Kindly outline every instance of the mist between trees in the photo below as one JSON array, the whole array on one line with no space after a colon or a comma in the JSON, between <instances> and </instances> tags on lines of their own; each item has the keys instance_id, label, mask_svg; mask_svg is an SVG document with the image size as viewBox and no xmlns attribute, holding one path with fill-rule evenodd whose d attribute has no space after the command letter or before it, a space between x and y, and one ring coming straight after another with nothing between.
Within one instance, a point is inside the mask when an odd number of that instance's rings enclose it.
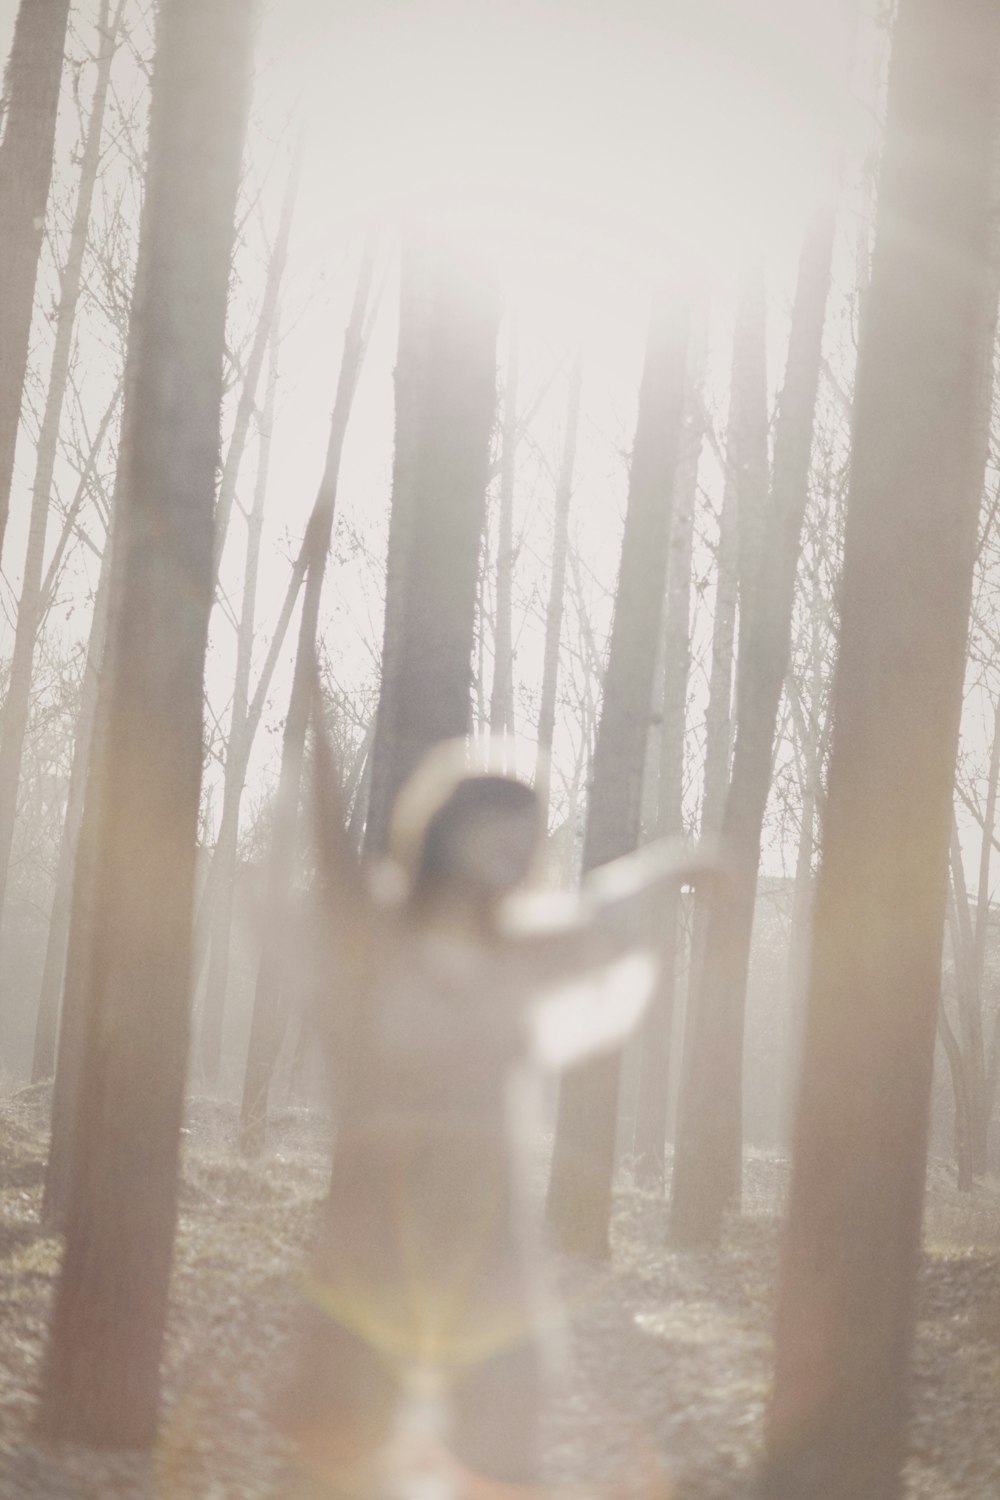
<instances>
[{"instance_id":1,"label":"mist between trees","mask_svg":"<svg viewBox=\"0 0 1000 1500\"><path fill-rule=\"evenodd\" d=\"M993 896L1000 755L996 105L998 20L986 0L619 6L388 5L255 7L240 0L19 0L0 21L7 57L0 148L0 1129L0 1222L49 1247L53 1302L36 1315L26 1382L11 1401L13 1446L0 1450L0 1494L40 1495L24 1458L64 1443L150 1452L177 1412L167 1314L182 1179L218 1169L234 1202L283 1169L320 1198L337 1114L355 1086L340 1029L358 993L348 912L382 932L357 891L406 888L390 829L400 789L438 743L467 736L471 757L535 786L545 821L542 891L585 891L574 912L601 911L601 868L674 838L700 847L712 878L659 888L652 925L629 941L655 954L656 984L632 1030L546 1076L525 1172L538 1256L620 1277L631 1225L657 1268L738 1264L750 1231L781 1247L767 1393L750 1401L741 1455L699 1465L658 1433L651 1446L678 1493L859 1500L993 1493L1000 1457L976 1448L966 1489L917 1444L912 1372L926 1167L985 1271L1000 1321L1000 930ZM296 1422L277 1423L283 1475L252 1492L294 1494ZM444 1494L478 1494L467 1470L443 1465ZM305 1232L286 1255L289 1284L306 1262ZM774 1193L742 1192L764 1159ZM663 1412L683 1406L666 1367ZM403 1461L392 1494L416 1494ZM493 951L474 922L460 940ZM341 1493L325 1468L314 1493Z\"/></svg>"}]
</instances>

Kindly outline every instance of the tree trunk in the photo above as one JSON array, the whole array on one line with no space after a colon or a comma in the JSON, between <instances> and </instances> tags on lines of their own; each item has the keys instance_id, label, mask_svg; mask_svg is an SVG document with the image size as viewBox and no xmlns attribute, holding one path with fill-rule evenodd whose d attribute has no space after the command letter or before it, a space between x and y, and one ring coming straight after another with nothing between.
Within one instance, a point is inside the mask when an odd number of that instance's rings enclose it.
<instances>
[{"instance_id":1,"label":"tree trunk","mask_svg":"<svg viewBox=\"0 0 1000 1500\"><path fill-rule=\"evenodd\" d=\"M23 388L26 374L37 268L41 249L52 168L56 124L70 0L21 0L5 80L5 128L0 150L0 549L6 529Z\"/></svg>"},{"instance_id":2,"label":"tree trunk","mask_svg":"<svg viewBox=\"0 0 1000 1500\"><path fill-rule=\"evenodd\" d=\"M277 379L278 329L276 308L271 336L270 365L265 403L259 426L259 451L253 503L248 520L241 609L239 617L232 711L227 751L222 805L235 799L235 815L221 821L213 858L215 900L211 908L210 954L201 1017L199 1053L202 1074L207 1084L216 1084L221 1060L223 1025L227 995L238 847L239 812L244 780L233 775L236 765L246 766L250 678L256 626L256 599L265 502L268 486Z\"/></svg>"},{"instance_id":3,"label":"tree trunk","mask_svg":"<svg viewBox=\"0 0 1000 1500\"><path fill-rule=\"evenodd\" d=\"M769 1500L897 1500L900 1492L935 1031L938 1012L952 794L980 494L977 429L990 389L989 237L1000 12L986 0L903 0L896 23L872 276L861 333L841 599L840 653L834 683L828 793L816 904L803 1070L777 1321L776 1366L762 1494Z\"/></svg>"},{"instance_id":4,"label":"tree trunk","mask_svg":"<svg viewBox=\"0 0 1000 1500\"><path fill-rule=\"evenodd\" d=\"M764 515L769 485L765 291L762 271L759 267L746 279L737 311L730 379L730 402L726 446L726 469L719 526L715 612L713 620L712 657L706 725L705 777L701 824L702 836L721 832L732 745L732 690L735 657L737 592L742 589L741 609L747 610L752 589L752 559L760 555L758 537Z\"/></svg>"},{"instance_id":5,"label":"tree trunk","mask_svg":"<svg viewBox=\"0 0 1000 1500\"><path fill-rule=\"evenodd\" d=\"M673 491L680 441L684 397L687 313L662 298L651 316L640 395L620 568L600 723L597 737L583 861L585 871L634 849L639 844L642 784L669 551ZM562 1081L548 1201L548 1219L557 1242L563 1250L602 1257L607 1255L618 1096L620 1055L616 1051L566 1074Z\"/></svg>"},{"instance_id":6,"label":"tree trunk","mask_svg":"<svg viewBox=\"0 0 1000 1500\"><path fill-rule=\"evenodd\" d=\"M512 735L514 727L513 697L512 595L514 555L513 534L513 510L518 432L517 410L518 388L518 334L516 318L511 314L502 418L497 560L496 565L496 612L494 636L494 672L490 705L490 729L493 736Z\"/></svg>"},{"instance_id":7,"label":"tree trunk","mask_svg":"<svg viewBox=\"0 0 1000 1500\"><path fill-rule=\"evenodd\" d=\"M938 1014L938 1034L948 1062L955 1104L955 1147L959 1191L969 1192L973 1190L976 1170L972 1100L970 1073L962 1047L950 1023L942 993ZM967 964L963 954L964 937L961 928L957 895L953 884L947 894L946 919L952 953L956 993L960 1017L963 1006L962 990L967 981Z\"/></svg>"},{"instance_id":8,"label":"tree trunk","mask_svg":"<svg viewBox=\"0 0 1000 1500\"><path fill-rule=\"evenodd\" d=\"M955 1147L958 1191L970 1194L974 1188L973 1156L971 1119L967 1081L960 1046L948 1019L942 997L938 1012L938 1033L948 1062L955 1103Z\"/></svg>"},{"instance_id":9,"label":"tree trunk","mask_svg":"<svg viewBox=\"0 0 1000 1500\"><path fill-rule=\"evenodd\" d=\"M261 306L255 328L236 411L233 430L223 467L216 504L213 552L214 579L217 583L243 457L257 401L257 395L266 355L273 337L296 204L301 161L301 140L289 168L274 246L270 257Z\"/></svg>"},{"instance_id":10,"label":"tree trunk","mask_svg":"<svg viewBox=\"0 0 1000 1500\"><path fill-rule=\"evenodd\" d=\"M825 310L831 275L834 209L832 203L821 208L808 232L801 257L784 384L776 426L773 481L759 553L759 574L748 599L743 592L736 683L736 737L721 830L730 863L730 878L711 903L706 925L703 960L689 1008L690 1052L681 1094L670 1209L671 1236L678 1245L717 1244L725 1208L739 1197L742 1147L742 1062L745 997L762 828L771 777L774 736L789 652L797 561L806 499Z\"/></svg>"},{"instance_id":11,"label":"tree trunk","mask_svg":"<svg viewBox=\"0 0 1000 1500\"><path fill-rule=\"evenodd\" d=\"M582 358L577 354L570 374L567 415L562 456L556 487L550 586L545 628L543 669L538 728L539 754L548 757L551 753L555 724L556 699L568 552L568 526L578 432L582 377ZM545 764L544 776L549 781L549 767Z\"/></svg>"},{"instance_id":12,"label":"tree trunk","mask_svg":"<svg viewBox=\"0 0 1000 1500\"><path fill-rule=\"evenodd\" d=\"M39 998L32 1071L32 1083L54 1075L55 1048L72 911L74 871L81 835L88 764L93 743L99 696L99 677L104 656L108 622L112 545L110 536L106 541L96 593L75 735L63 832L56 877ZM52 1141L47 1172L45 1217L51 1222L61 1222L65 1204L65 1168L68 1173L69 1151L62 1153L63 1127L67 1115L61 1094L69 1082L68 1072L62 1079L53 1101Z\"/></svg>"},{"instance_id":13,"label":"tree trunk","mask_svg":"<svg viewBox=\"0 0 1000 1500\"><path fill-rule=\"evenodd\" d=\"M267 908L274 913L284 910L293 881L295 845L303 759L312 697L311 686L316 663L319 608L332 534L340 466L346 432L364 356L366 321L374 263L374 243L367 243L364 250L345 341L333 411L324 472L309 523L309 554L289 708L283 732L281 766L267 876ZM241 1107L238 1145L244 1155L258 1154L265 1142L268 1092L285 1027L281 975L284 940L273 929L264 939L257 978Z\"/></svg>"},{"instance_id":14,"label":"tree trunk","mask_svg":"<svg viewBox=\"0 0 1000 1500\"><path fill-rule=\"evenodd\" d=\"M261 311L216 506L215 569L217 578L224 538L220 541L220 530L228 528L241 457L255 403L262 362L257 349L270 347L270 367L264 414L260 423L258 464L253 504L248 525L232 709L223 788L223 814L196 925L196 939L209 947L209 962L199 1034L199 1055L203 1075L208 1084L216 1083L221 1059L222 1034L227 992L240 811L246 770L256 726L250 726L250 678L255 631L256 596L265 499L269 475L277 370L279 303L298 186L298 155L286 188ZM205 956L196 950L196 982L200 979Z\"/></svg>"},{"instance_id":15,"label":"tree trunk","mask_svg":"<svg viewBox=\"0 0 1000 1500\"><path fill-rule=\"evenodd\" d=\"M497 292L491 275L476 257L457 248L412 238L404 253L396 384L396 434L388 557L381 689L372 754L371 790L365 848L374 853L385 849L392 806L403 783L433 743L468 732L477 579L489 465L489 446L496 405Z\"/></svg>"},{"instance_id":16,"label":"tree trunk","mask_svg":"<svg viewBox=\"0 0 1000 1500\"><path fill-rule=\"evenodd\" d=\"M180 1129L188 1039L191 924L202 748L203 668L212 590L212 530L227 294L248 85L252 8L241 0L166 0L160 10L151 108L147 182L129 343L121 487L121 598L103 755L89 777L96 800L96 861L83 1065L79 1094L64 1253L45 1364L41 1424L47 1437L109 1447L147 1447L155 1440L161 1352L176 1214Z\"/></svg>"},{"instance_id":17,"label":"tree trunk","mask_svg":"<svg viewBox=\"0 0 1000 1500\"><path fill-rule=\"evenodd\" d=\"M954 902L956 992L958 1003L960 1054L966 1082L973 1170L977 1176L986 1170L987 1125L986 1102L986 1068L982 1004L977 972L976 941L957 827L953 816L951 833L950 860Z\"/></svg>"},{"instance_id":18,"label":"tree trunk","mask_svg":"<svg viewBox=\"0 0 1000 1500\"><path fill-rule=\"evenodd\" d=\"M709 693L705 724L705 758L700 830L702 838L715 838L721 833L726 791L729 781L733 740L733 684L736 656L737 600L741 595L741 611L747 607L752 588L750 560L766 509L769 481L766 299L762 266L756 266L744 280L735 318L726 442L726 462L716 558L716 583ZM690 1071L693 1042L693 1001L703 964L708 915L708 895L695 893L687 1007L685 1012L681 1088Z\"/></svg>"},{"instance_id":19,"label":"tree trunk","mask_svg":"<svg viewBox=\"0 0 1000 1500\"><path fill-rule=\"evenodd\" d=\"M669 562L663 638L664 687L660 729L657 833L662 836L683 834L683 778L686 735L688 682L691 656L690 625L693 537L699 464L704 429L702 411L704 348L700 346L688 363L692 395L688 401L675 486L675 501ZM665 896L662 914L664 936L661 973L639 1037L640 1065L634 1141L636 1178L641 1185L663 1190L671 1049L679 940L680 892Z\"/></svg>"},{"instance_id":20,"label":"tree trunk","mask_svg":"<svg viewBox=\"0 0 1000 1500\"><path fill-rule=\"evenodd\" d=\"M100 157L105 106L123 7L120 3L112 23L110 0L103 0L98 20L99 45L94 94L80 166L79 185L66 262L61 275L61 289L50 374L38 442L27 546L18 605L13 655L0 729L0 930L6 910L6 893L24 740L28 722L34 651L45 603L42 590L47 524L52 498L59 431L69 371L73 335L80 294L85 251Z\"/></svg>"}]
</instances>

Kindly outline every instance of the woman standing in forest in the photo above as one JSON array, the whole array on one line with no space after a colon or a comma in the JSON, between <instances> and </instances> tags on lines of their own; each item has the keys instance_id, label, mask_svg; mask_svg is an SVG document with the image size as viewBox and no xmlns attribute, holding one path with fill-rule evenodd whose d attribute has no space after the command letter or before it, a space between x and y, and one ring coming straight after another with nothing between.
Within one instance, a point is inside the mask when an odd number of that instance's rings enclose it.
<instances>
[{"instance_id":1,"label":"woman standing in forest","mask_svg":"<svg viewBox=\"0 0 1000 1500\"><path fill-rule=\"evenodd\" d=\"M641 941L642 914L655 911L657 895L705 870L707 862L664 842L594 871L580 896L556 897L527 889L539 863L543 832L542 804L527 783L489 770L469 773L465 746L448 746L434 753L402 792L394 812L389 861L369 874L361 868L347 837L328 752L317 744L324 973L321 1029L335 1084L337 1132L333 1174L312 1277L304 1353L286 1424L300 1442L304 1463L329 1493L366 1497L393 1493L426 1460L457 1496L476 1493L477 1479L518 1489L539 1483L539 1423L550 1322L538 1275L541 1259L525 1204L529 1154L536 1146L538 1064L558 1068L620 1041L640 1015L656 975L655 944ZM423 1428L423 1455L411 1435Z\"/></svg>"}]
</instances>

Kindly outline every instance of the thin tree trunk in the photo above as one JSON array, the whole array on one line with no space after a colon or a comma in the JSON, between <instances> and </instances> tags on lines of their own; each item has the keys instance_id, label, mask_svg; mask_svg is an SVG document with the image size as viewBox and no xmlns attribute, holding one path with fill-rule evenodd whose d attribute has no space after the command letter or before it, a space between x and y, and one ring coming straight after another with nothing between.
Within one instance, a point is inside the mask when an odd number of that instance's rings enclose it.
<instances>
[{"instance_id":1,"label":"thin tree trunk","mask_svg":"<svg viewBox=\"0 0 1000 1500\"><path fill-rule=\"evenodd\" d=\"M972 1085L972 1071L969 1066L965 1041L956 1037L947 1014L942 993L938 1019L939 1036L946 1053L952 1080L955 1103L955 1146L959 1190L972 1192L977 1169L974 1115ZM946 918L953 959L955 985L961 1035L967 1025L963 1013L968 1003L967 989L969 981L968 937L960 917L960 895L953 876L947 895ZM951 860L955 859L955 834L953 829Z\"/></svg>"},{"instance_id":2,"label":"thin tree trunk","mask_svg":"<svg viewBox=\"0 0 1000 1500\"><path fill-rule=\"evenodd\" d=\"M872 276L861 333L841 599L840 651L833 691L831 744L821 866L817 888L805 1048L777 1319L776 1366L762 1494L768 1500L896 1500L900 1494L935 1033L938 1013L953 786L981 487L980 426L989 397L994 309L988 292L1000 13L988 0L904 0L896 22Z\"/></svg>"},{"instance_id":3,"label":"thin tree trunk","mask_svg":"<svg viewBox=\"0 0 1000 1500\"><path fill-rule=\"evenodd\" d=\"M786 986L786 1013L782 1054L782 1085L779 1092L780 1115L777 1134L782 1141L787 1141L789 1124L792 1115L800 1066L810 939L813 892L813 863L817 808L816 789L811 777L807 776L802 792L801 823L793 885Z\"/></svg>"},{"instance_id":4,"label":"thin tree trunk","mask_svg":"<svg viewBox=\"0 0 1000 1500\"><path fill-rule=\"evenodd\" d=\"M287 177L275 242L269 262L264 291L235 415L233 430L223 467L216 506L213 561L214 577L217 584L243 457L257 401L257 395L265 359L277 319L281 286L285 270L299 184L302 144L300 140L296 147Z\"/></svg>"},{"instance_id":5,"label":"thin tree trunk","mask_svg":"<svg viewBox=\"0 0 1000 1500\"><path fill-rule=\"evenodd\" d=\"M967 1081L960 1046L946 1014L942 997L938 1012L938 1033L949 1067L955 1103L955 1127L954 1132L958 1191L970 1194L974 1188L973 1158L971 1121Z\"/></svg>"},{"instance_id":6,"label":"thin tree trunk","mask_svg":"<svg viewBox=\"0 0 1000 1500\"><path fill-rule=\"evenodd\" d=\"M585 871L633 849L639 844L642 786L671 531L671 516L684 402L687 313L660 299L650 320L629 486L629 495L601 716L594 756L593 780L583 858ZM548 1219L557 1242L563 1250L602 1257L607 1255L621 1055L614 1051L563 1076L548 1199Z\"/></svg>"},{"instance_id":7,"label":"thin tree trunk","mask_svg":"<svg viewBox=\"0 0 1000 1500\"><path fill-rule=\"evenodd\" d=\"M365 848L376 853L385 849L392 807L399 789L433 743L467 733L469 723L477 582L489 465L489 442L495 414L498 299L492 275L476 257L432 238L430 243L412 238L404 253L396 384L396 435L388 554L381 689L372 754L371 790Z\"/></svg>"},{"instance_id":8,"label":"thin tree trunk","mask_svg":"<svg viewBox=\"0 0 1000 1500\"><path fill-rule=\"evenodd\" d=\"M762 269L758 267L746 280L737 311L730 382L731 393L726 446L726 469L719 526L715 612L713 620L712 657L706 725L705 776L701 823L702 836L721 833L732 746L732 703L735 654L737 593L741 592L741 612L747 611L752 587L752 559L760 555L758 536L765 512L769 484L765 290Z\"/></svg>"},{"instance_id":9,"label":"thin tree trunk","mask_svg":"<svg viewBox=\"0 0 1000 1500\"><path fill-rule=\"evenodd\" d=\"M76 727L66 809L39 998L32 1071L32 1083L54 1075L55 1048L72 909L74 873L83 820L87 770L93 742L99 695L99 677L104 654L108 623L112 544L109 536L102 558L82 684L80 709ZM54 1142L64 1140L65 1099L62 1094L69 1082L69 1072L65 1073L53 1101L54 1122L47 1180L47 1218L61 1220L65 1199L63 1166L68 1170L69 1154L67 1149L60 1158L60 1147Z\"/></svg>"},{"instance_id":10,"label":"thin tree trunk","mask_svg":"<svg viewBox=\"0 0 1000 1500\"><path fill-rule=\"evenodd\" d=\"M568 550L568 526L578 432L582 379L582 356L577 354L570 373L567 413L563 449L556 489L551 572L544 644L543 673L539 712L538 735L539 753L550 757L554 733L560 646L565 593ZM545 776L548 782L549 769L546 765Z\"/></svg>"},{"instance_id":11,"label":"thin tree trunk","mask_svg":"<svg viewBox=\"0 0 1000 1500\"><path fill-rule=\"evenodd\" d=\"M519 368L519 343L516 317L511 313L502 420L497 559L496 566L496 615L494 633L494 672L490 705L490 729L493 736L511 735L514 727L513 702L512 592L514 555L513 536L513 510L518 432L517 411Z\"/></svg>"},{"instance_id":12,"label":"thin tree trunk","mask_svg":"<svg viewBox=\"0 0 1000 1500\"><path fill-rule=\"evenodd\" d=\"M260 424L258 462L253 504L248 521L241 610L239 620L233 699L222 803L234 798L237 812L222 822L212 864L219 866L215 876L215 903L212 913L211 950L201 1018L199 1051L202 1074L210 1085L217 1081L221 1058L223 1026L227 994L238 846L238 823L244 780L233 777L232 766L245 764L250 678L256 623L256 599L265 503L268 486L277 379L278 345L277 307L271 335L269 376L264 408Z\"/></svg>"},{"instance_id":13,"label":"thin tree trunk","mask_svg":"<svg viewBox=\"0 0 1000 1500\"><path fill-rule=\"evenodd\" d=\"M986 1067L982 1011L976 971L976 941L957 827L953 816L951 833L950 860L953 891L956 945L955 962L961 1056L966 1079L974 1174L979 1175L986 1169Z\"/></svg>"},{"instance_id":14,"label":"thin tree trunk","mask_svg":"<svg viewBox=\"0 0 1000 1500\"><path fill-rule=\"evenodd\" d=\"M699 342L701 346L689 361L691 388L675 485L675 500L665 608L663 659L664 685L661 715L657 831L662 836L683 834L683 782L688 682L691 656L690 625L693 539L699 463L703 438L702 387L706 327ZM670 1055L674 1016L677 960L680 946L680 895L676 891L665 896L661 918L664 936L660 977L639 1037L640 1063L634 1144L636 1178L642 1185L663 1189L669 1095Z\"/></svg>"},{"instance_id":15,"label":"thin tree trunk","mask_svg":"<svg viewBox=\"0 0 1000 1500\"><path fill-rule=\"evenodd\" d=\"M51 958L46 954L47 985L57 986L59 966L62 970L58 1047L54 1080L50 1139L42 1206L42 1222L54 1228L62 1228L68 1205L85 1037L87 1028L98 826L98 799L92 782L93 768L103 764L110 699L114 637L112 623L120 618L123 571L115 555L119 540L125 448L128 437L124 419L129 402L124 400L118 463L110 511L110 525L101 559L101 575L88 649L87 670L93 672L95 698L91 725L78 724L78 742L74 748L74 765L77 770L77 795L82 801L74 851L64 848L61 856L71 860L64 954L60 952L58 924L50 933ZM127 359L120 386L124 392L134 376ZM46 1004L59 1008L59 993L46 987ZM68 805L63 844L70 832ZM103 619L96 613L99 602L103 611ZM61 906L53 911L59 923Z\"/></svg>"},{"instance_id":16,"label":"thin tree trunk","mask_svg":"<svg viewBox=\"0 0 1000 1500\"><path fill-rule=\"evenodd\" d=\"M745 278L735 318L726 445L726 464L716 557L716 587L708 703L706 712L704 783L700 829L702 838L720 835L730 771L733 740L733 685L736 657L737 601L740 597L741 621L752 591L749 558L760 550L756 542L765 512L769 482L766 300L763 270L758 264ZM685 1013L681 1091L692 1064L694 998L702 971L708 918L708 895L695 893L687 1006Z\"/></svg>"},{"instance_id":17,"label":"thin tree trunk","mask_svg":"<svg viewBox=\"0 0 1000 1500\"><path fill-rule=\"evenodd\" d=\"M279 304L298 189L301 141L294 157L283 201L262 303L217 500L214 564L216 582L261 372L264 352L270 347L270 372L260 439L254 500L248 527L241 610L237 632L237 654L232 711L223 786L223 809L216 843L199 903L195 932L195 994L199 990L207 961L209 965L203 996L199 1042L200 1063L205 1080L214 1085L218 1076L227 990L240 811L246 772L260 714L252 722L249 690L255 629L256 598L264 503L269 474L277 363Z\"/></svg>"},{"instance_id":18,"label":"thin tree trunk","mask_svg":"<svg viewBox=\"0 0 1000 1500\"><path fill-rule=\"evenodd\" d=\"M825 311L831 275L835 207L829 203L818 212L808 231L800 263L784 385L776 427L773 481L759 558L759 580L742 608L737 673L736 740L721 829L730 863L730 879L709 906L701 971L689 1005L690 1054L682 1089L671 1193L670 1227L673 1240L680 1245L717 1244L725 1207L739 1199L742 1149L742 1058L746 985L763 820L771 780L773 747L782 688L788 661L796 572L806 500Z\"/></svg>"},{"instance_id":19,"label":"thin tree trunk","mask_svg":"<svg viewBox=\"0 0 1000 1500\"><path fill-rule=\"evenodd\" d=\"M333 411L324 472L309 524L309 554L289 708L283 732L281 766L268 871L268 910L281 912L292 884L301 778L316 656L320 600L331 541L341 460L346 432L364 356L366 313L370 300L374 262L374 242L367 243L364 250L345 341ZM240 1117L239 1148L244 1155L258 1154L265 1141L268 1093L284 1030L284 1013L281 974L283 943L272 930L270 938L265 936L257 978Z\"/></svg>"},{"instance_id":20,"label":"thin tree trunk","mask_svg":"<svg viewBox=\"0 0 1000 1500\"><path fill-rule=\"evenodd\" d=\"M70 0L21 0L4 84L5 128L0 150L0 550L6 530L22 396L27 367L34 292L52 170L56 123Z\"/></svg>"},{"instance_id":21,"label":"thin tree trunk","mask_svg":"<svg viewBox=\"0 0 1000 1500\"><path fill-rule=\"evenodd\" d=\"M212 591L212 532L227 294L248 86L253 7L240 0L165 0L159 14L151 109L147 180L129 343L122 467L121 589L108 716L100 763L92 766L88 791L96 797L96 867L86 999L85 1046L78 1101L65 1246L44 1369L41 1426L47 1437L109 1447L149 1447L155 1438L159 1399L159 1371L176 1216L181 1114L188 1045L191 924L202 751L203 669Z\"/></svg>"},{"instance_id":22,"label":"thin tree trunk","mask_svg":"<svg viewBox=\"0 0 1000 1500\"><path fill-rule=\"evenodd\" d=\"M794 878L787 971L786 1001L782 1055L783 1071L776 1135L781 1142L787 1141L795 1102L795 1091L800 1068L813 901L813 870L817 822L821 817L822 781L826 736L822 716L823 662L825 610L821 612L820 584L814 576L810 613L810 675L808 707L802 703L792 670L787 676L786 692L799 745L799 785L801 800L801 823Z\"/></svg>"},{"instance_id":23,"label":"thin tree trunk","mask_svg":"<svg viewBox=\"0 0 1000 1500\"><path fill-rule=\"evenodd\" d=\"M36 640L44 613L43 570L48 518L52 500L59 431L67 385L74 328L80 296L85 250L100 159L104 117L111 72L124 5L120 2L112 22L110 0L103 0L98 21L99 46L93 101L81 158L78 192L61 289L50 374L38 442L28 537L20 594L8 689L0 722L0 929L6 912L6 894L23 749L29 714L31 684Z\"/></svg>"}]
</instances>

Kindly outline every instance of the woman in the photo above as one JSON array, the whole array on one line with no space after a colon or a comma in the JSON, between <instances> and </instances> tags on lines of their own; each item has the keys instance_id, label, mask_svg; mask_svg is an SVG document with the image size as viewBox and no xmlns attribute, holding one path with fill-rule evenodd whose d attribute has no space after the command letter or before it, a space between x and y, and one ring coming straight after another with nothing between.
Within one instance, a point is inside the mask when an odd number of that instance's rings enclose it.
<instances>
[{"instance_id":1,"label":"woman","mask_svg":"<svg viewBox=\"0 0 1000 1500\"><path fill-rule=\"evenodd\" d=\"M541 804L530 786L503 773L468 771L464 746L437 750L401 794L393 819L389 861L369 878L349 846L326 748L317 750L325 986L320 1022L335 1084L337 1131L332 1180L319 1242L304 1353L290 1421L309 1465L331 1492L355 1496L412 1495L416 1452L401 1436L410 1428L436 1429L436 1473L447 1475L451 1495L522 1493L539 1481L538 1420L543 1391L543 1314L524 1191L532 1140L524 1118L536 1063L559 1067L621 1039L640 1013L656 975L655 957L641 946L635 920L662 890L706 866L661 844L593 873L580 896L556 900L530 891L545 834Z\"/></svg>"}]
</instances>

